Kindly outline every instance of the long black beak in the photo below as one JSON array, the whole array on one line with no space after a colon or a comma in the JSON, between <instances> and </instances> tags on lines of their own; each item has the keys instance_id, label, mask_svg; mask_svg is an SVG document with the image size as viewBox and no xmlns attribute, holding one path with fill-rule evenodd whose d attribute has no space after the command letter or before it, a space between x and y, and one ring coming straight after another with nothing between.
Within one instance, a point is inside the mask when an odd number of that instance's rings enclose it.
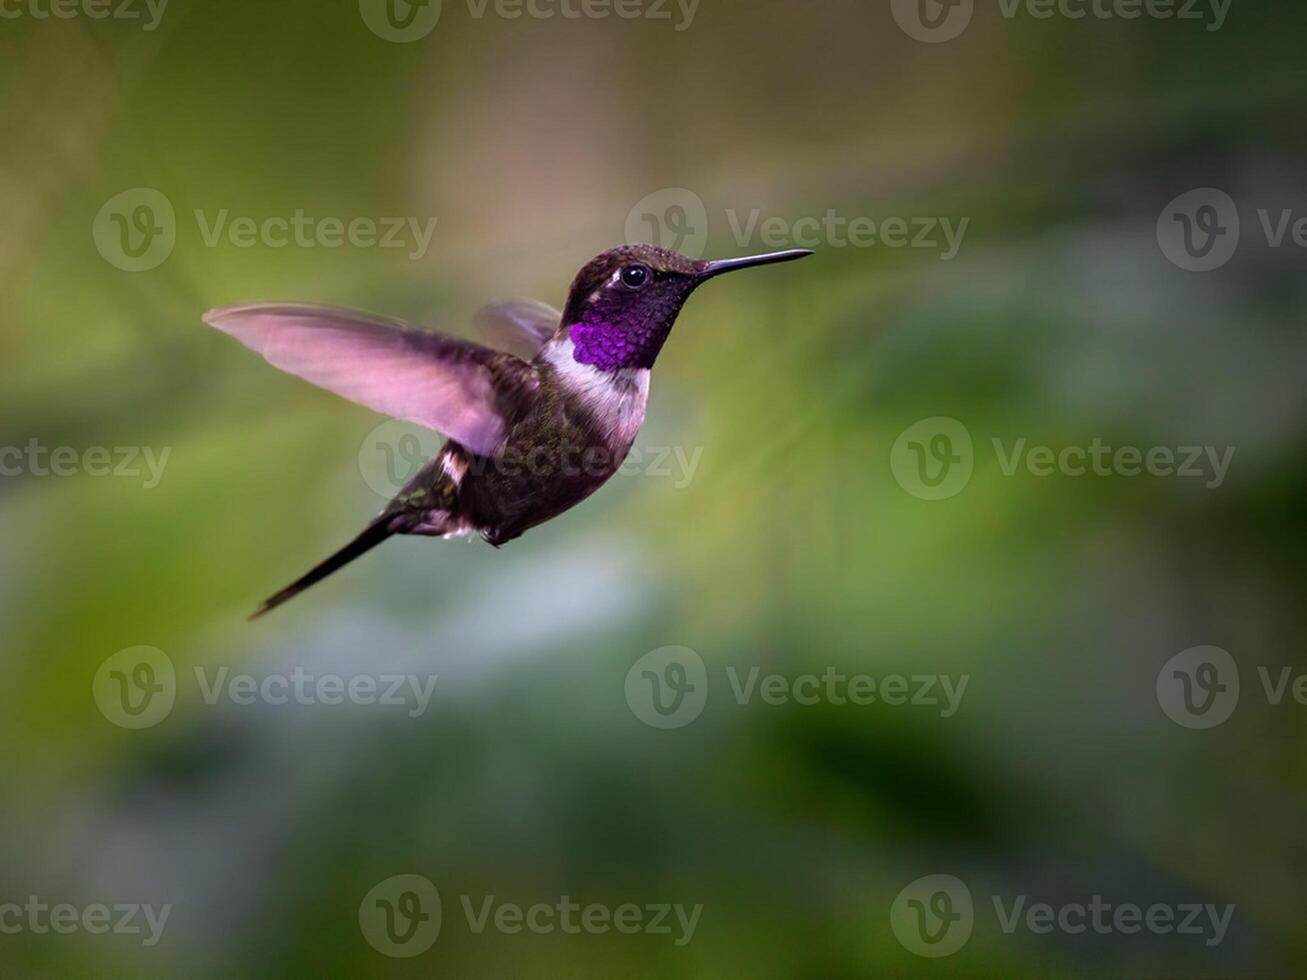
<instances>
[{"instance_id":1,"label":"long black beak","mask_svg":"<svg viewBox=\"0 0 1307 980\"><path fill-rule=\"evenodd\" d=\"M795 249L759 255L739 258L719 260L708 262L702 278L709 278L717 275L742 269L771 264L791 261L812 255L813 251L805 249Z\"/></svg>"}]
</instances>

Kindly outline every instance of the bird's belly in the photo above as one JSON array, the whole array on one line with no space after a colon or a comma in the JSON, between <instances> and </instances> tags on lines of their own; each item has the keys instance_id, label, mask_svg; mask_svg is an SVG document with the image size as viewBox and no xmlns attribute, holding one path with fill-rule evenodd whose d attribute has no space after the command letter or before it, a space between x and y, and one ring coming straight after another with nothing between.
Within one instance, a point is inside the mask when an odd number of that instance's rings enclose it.
<instances>
[{"instance_id":1,"label":"bird's belly","mask_svg":"<svg viewBox=\"0 0 1307 980\"><path fill-rule=\"evenodd\" d=\"M545 364L540 395L533 409L514 424L503 447L491 458L472 459L460 496L471 521L490 543L502 543L580 503L606 483L624 463L644 419L648 388L648 370L608 377L564 358Z\"/></svg>"},{"instance_id":2,"label":"bird's belly","mask_svg":"<svg viewBox=\"0 0 1307 980\"><path fill-rule=\"evenodd\" d=\"M508 444L494 459L476 459L464 484L464 499L471 522L493 543L501 543L568 510L595 492L617 472L629 453L630 445L614 448L601 441L519 445Z\"/></svg>"}]
</instances>

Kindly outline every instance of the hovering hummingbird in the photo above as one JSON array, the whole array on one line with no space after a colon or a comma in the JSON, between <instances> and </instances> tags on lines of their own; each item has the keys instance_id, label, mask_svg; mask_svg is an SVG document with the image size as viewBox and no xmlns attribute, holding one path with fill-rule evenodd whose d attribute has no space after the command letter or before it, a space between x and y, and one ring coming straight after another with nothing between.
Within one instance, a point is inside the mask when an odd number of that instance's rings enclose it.
<instances>
[{"instance_id":1,"label":"hovering hummingbird","mask_svg":"<svg viewBox=\"0 0 1307 980\"><path fill-rule=\"evenodd\" d=\"M794 250L720 261L694 260L654 245L629 245L604 252L585 265L573 281L563 312L535 300L511 299L489 305L475 317L483 333L522 355L416 328L397 320L326 306L286 303L234 305L207 312L204 321L261 354L274 366L370 408L439 431L449 440L355 539L257 607L251 620L270 611L392 536L402 534L447 537L477 534L496 548L579 503L605 483L625 460L645 417L650 371L686 299L704 281L726 272L806 257L812 251Z\"/></svg>"}]
</instances>

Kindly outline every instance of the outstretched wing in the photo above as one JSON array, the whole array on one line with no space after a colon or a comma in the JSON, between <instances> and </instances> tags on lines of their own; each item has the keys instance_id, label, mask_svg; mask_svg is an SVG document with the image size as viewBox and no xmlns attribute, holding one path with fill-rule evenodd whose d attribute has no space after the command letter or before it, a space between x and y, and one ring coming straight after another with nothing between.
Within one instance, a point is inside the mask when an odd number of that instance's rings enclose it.
<instances>
[{"instance_id":1,"label":"outstretched wing","mask_svg":"<svg viewBox=\"0 0 1307 980\"><path fill-rule=\"evenodd\" d=\"M484 340L491 346L514 353L528 360L534 357L542 346L553 336L561 321L562 313L544 302L527 298L512 298L494 302L481 309L474 317L474 323Z\"/></svg>"},{"instance_id":2,"label":"outstretched wing","mask_svg":"<svg viewBox=\"0 0 1307 980\"><path fill-rule=\"evenodd\" d=\"M207 312L205 321L263 355L270 364L376 411L436 429L479 455L492 455L505 438L506 425L500 409L508 380L528 367L515 358L471 342L417 329L400 321L351 310L316 305L276 303L229 306Z\"/></svg>"}]
</instances>

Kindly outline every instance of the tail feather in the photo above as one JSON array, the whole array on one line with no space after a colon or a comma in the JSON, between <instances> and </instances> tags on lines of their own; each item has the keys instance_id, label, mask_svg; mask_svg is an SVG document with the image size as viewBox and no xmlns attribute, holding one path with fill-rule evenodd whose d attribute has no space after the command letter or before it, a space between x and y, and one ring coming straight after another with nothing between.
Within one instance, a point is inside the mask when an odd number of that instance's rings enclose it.
<instances>
[{"instance_id":1,"label":"tail feather","mask_svg":"<svg viewBox=\"0 0 1307 980\"><path fill-rule=\"evenodd\" d=\"M372 523L351 542L313 568L303 576L263 602L248 618L251 622L281 605L386 540L396 532L391 529L392 516L385 516Z\"/></svg>"}]
</instances>

